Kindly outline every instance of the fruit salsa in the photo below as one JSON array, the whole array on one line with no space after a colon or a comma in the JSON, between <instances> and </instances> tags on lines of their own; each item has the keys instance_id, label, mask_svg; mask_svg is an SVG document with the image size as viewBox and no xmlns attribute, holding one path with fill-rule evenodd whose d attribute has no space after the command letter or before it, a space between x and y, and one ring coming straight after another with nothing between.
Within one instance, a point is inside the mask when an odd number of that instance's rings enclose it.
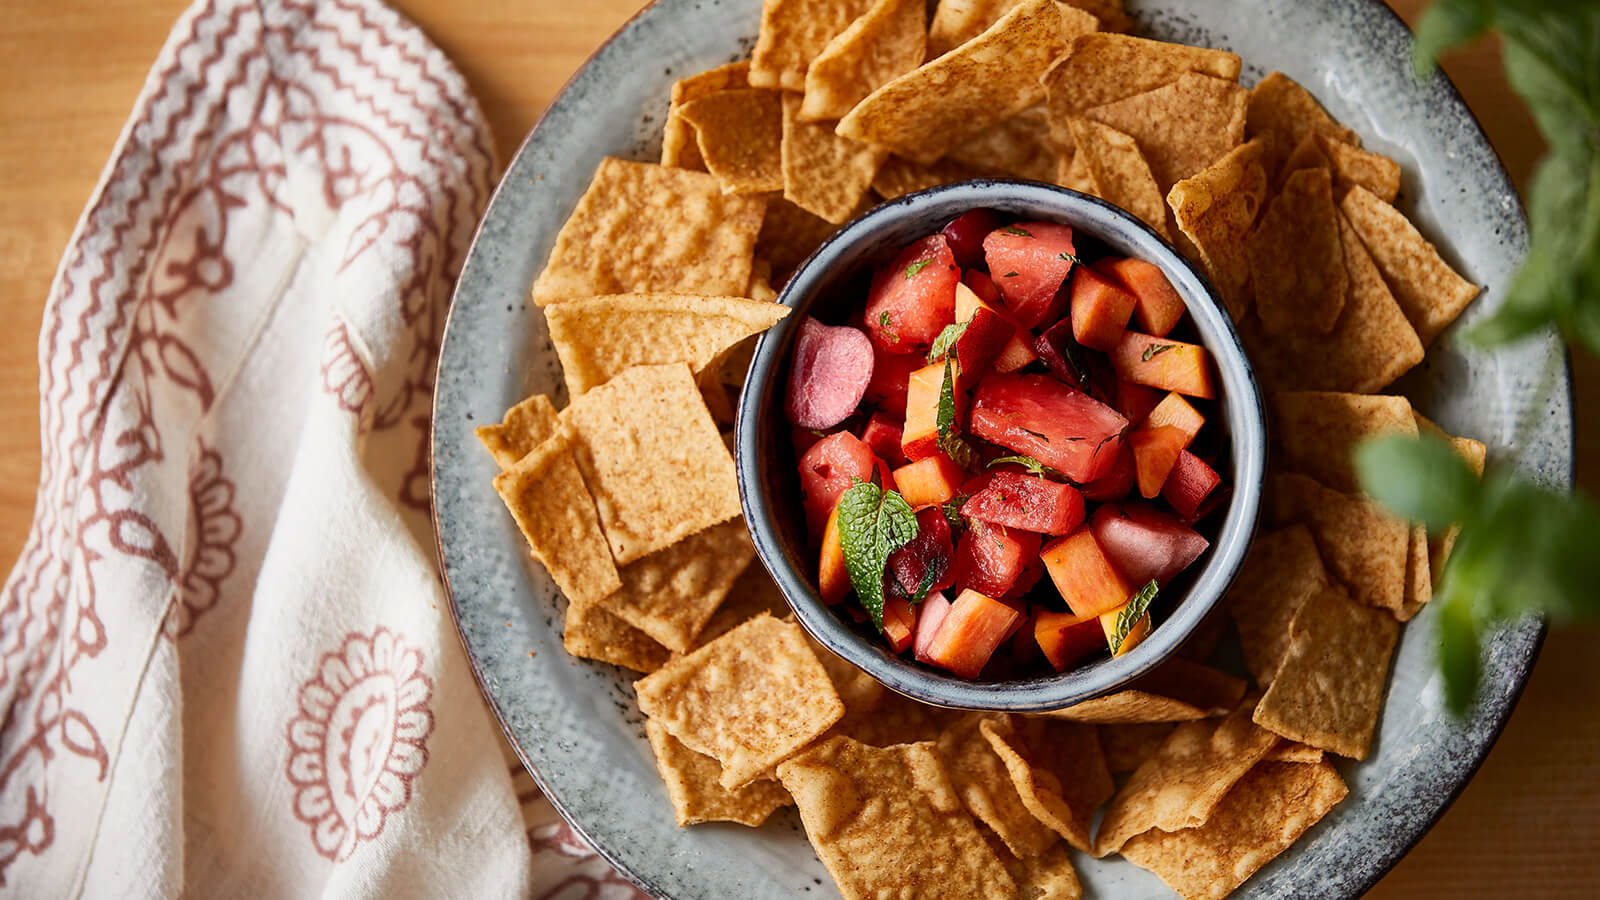
<instances>
[{"instance_id":1,"label":"fruit salsa","mask_svg":"<svg viewBox=\"0 0 1600 900\"><path fill-rule=\"evenodd\" d=\"M1151 603L1209 547L1196 527L1228 494L1217 471L1226 448L1222 427L1204 428L1214 411L1215 381L1209 353L1193 336L1183 301L1158 266L1144 260L1116 257L1064 224L1012 220L980 208L906 247L873 274L863 305L853 306L845 325L803 320L791 360L785 407L793 429L807 533L817 553L817 586L824 601L875 627L893 651L968 678L1013 677L1050 668L1060 672L1105 654L1125 654L1151 633Z\"/></svg>"}]
</instances>

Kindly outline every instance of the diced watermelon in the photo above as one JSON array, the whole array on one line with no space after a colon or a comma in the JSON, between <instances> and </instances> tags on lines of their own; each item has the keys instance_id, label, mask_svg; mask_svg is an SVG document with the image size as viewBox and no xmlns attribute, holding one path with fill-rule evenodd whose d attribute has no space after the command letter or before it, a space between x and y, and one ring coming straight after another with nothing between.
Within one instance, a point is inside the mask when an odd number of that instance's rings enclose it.
<instances>
[{"instance_id":1,"label":"diced watermelon","mask_svg":"<svg viewBox=\"0 0 1600 900\"><path fill-rule=\"evenodd\" d=\"M965 385L973 384L987 371L1014 337L1016 329L993 310L980 305L975 311L955 345L955 358L958 365L958 383Z\"/></svg>"},{"instance_id":2,"label":"diced watermelon","mask_svg":"<svg viewBox=\"0 0 1600 900\"><path fill-rule=\"evenodd\" d=\"M927 652L928 662L967 678L976 678L1001 642L1005 640L1022 616L1017 610L976 590L967 589L960 594L943 620Z\"/></svg>"},{"instance_id":3,"label":"diced watermelon","mask_svg":"<svg viewBox=\"0 0 1600 900\"><path fill-rule=\"evenodd\" d=\"M1114 280L1090 268L1080 268L1073 277L1071 289L1071 319L1074 336L1081 345L1103 351L1116 347L1134 311L1135 298Z\"/></svg>"},{"instance_id":4,"label":"diced watermelon","mask_svg":"<svg viewBox=\"0 0 1600 900\"><path fill-rule=\"evenodd\" d=\"M1072 534L1054 541L1043 549L1043 559L1050 577L1074 614L1085 616L1097 615L1125 604L1131 595L1127 581L1113 564L1089 527L1085 526Z\"/></svg>"},{"instance_id":5,"label":"diced watermelon","mask_svg":"<svg viewBox=\"0 0 1600 900\"><path fill-rule=\"evenodd\" d=\"M1103 505L1093 514L1091 528L1106 555L1129 582L1141 586L1152 580L1163 586L1197 559L1210 544L1206 539L1174 517L1145 504Z\"/></svg>"},{"instance_id":6,"label":"diced watermelon","mask_svg":"<svg viewBox=\"0 0 1600 900\"><path fill-rule=\"evenodd\" d=\"M865 443L848 432L838 432L820 440L805 453L799 464L801 495L809 532L815 537L820 536L828 517L840 495L851 486L854 480L871 481L875 468L880 477L880 484L891 490L895 485L889 467L876 457Z\"/></svg>"},{"instance_id":7,"label":"diced watermelon","mask_svg":"<svg viewBox=\"0 0 1600 900\"><path fill-rule=\"evenodd\" d=\"M1180 394L1174 392L1166 395L1157 406L1148 413L1144 423L1147 427L1172 426L1181 430L1187 438L1183 445L1186 450L1191 445L1205 423L1205 417L1200 413Z\"/></svg>"},{"instance_id":8,"label":"diced watermelon","mask_svg":"<svg viewBox=\"0 0 1600 900\"><path fill-rule=\"evenodd\" d=\"M1085 510L1082 495L1073 487L1033 475L999 471L984 490L971 498L962 506L961 515L1000 526L1045 534L1066 534L1083 521Z\"/></svg>"},{"instance_id":9,"label":"diced watermelon","mask_svg":"<svg viewBox=\"0 0 1600 900\"><path fill-rule=\"evenodd\" d=\"M1134 320L1140 330L1155 336L1166 336L1182 318L1186 310L1185 304L1159 267L1145 260L1122 258L1105 260L1095 266L1115 277L1135 297Z\"/></svg>"},{"instance_id":10,"label":"diced watermelon","mask_svg":"<svg viewBox=\"0 0 1600 900\"><path fill-rule=\"evenodd\" d=\"M1124 638L1120 645L1112 646L1112 640L1115 635L1118 621L1124 609L1125 605L1101 615L1099 620L1107 648L1111 649L1113 657L1119 657L1129 652L1149 636L1152 626L1150 614L1146 612Z\"/></svg>"},{"instance_id":11,"label":"diced watermelon","mask_svg":"<svg viewBox=\"0 0 1600 900\"><path fill-rule=\"evenodd\" d=\"M914 655L917 660L924 662L930 662L926 654L945 617L950 612L951 602L940 592L932 592L918 607L917 621L914 638Z\"/></svg>"},{"instance_id":12,"label":"diced watermelon","mask_svg":"<svg viewBox=\"0 0 1600 900\"><path fill-rule=\"evenodd\" d=\"M884 635L893 652L899 654L912 644L916 623L916 609L904 598L896 596L886 597L883 612Z\"/></svg>"},{"instance_id":13,"label":"diced watermelon","mask_svg":"<svg viewBox=\"0 0 1600 900\"><path fill-rule=\"evenodd\" d=\"M955 496L967 473L942 453L937 453L894 470L895 483L908 504L914 507L943 504Z\"/></svg>"},{"instance_id":14,"label":"diced watermelon","mask_svg":"<svg viewBox=\"0 0 1600 900\"><path fill-rule=\"evenodd\" d=\"M819 594L826 605L835 605L850 595L853 589L846 567L839 526L839 509L836 503L827 519L821 544L818 574Z\"/></svg>"},{"instance_id":15,"label":"diced watermelon","mask_svg":"<svg viewBox=\"0 0 1600 900\"><path fill-rule=\"evenodd\" d=\"M1079 344L1073 333L1073 325L1071 319L1063 319L1048 328L1033 340L1033 350L1052 376L1077 390L1088 391L1090 378L1089 358L1084 347Z\"/></svg>"},{"instance_id":16,"label":"diced watermelon","mask_svg":"<svg viewBox=\"0 0 1600 900\"><path fill-rule=\"evenodd\" d=\"M1197 518L1201 506L1221 482L1220 476L1204 461L1188 450L1183 450L1162 489L1162 495L1173 508L1183 519L1191 521Z\"/></svg>"},{"instance_id":17,"label":"diced watermelon","mask_svg":"<svg viewBox=\"0 0 1600 900\"><path fill-rule=\"evenodd\" d=\"M969 428L974 435L1041 461L1075 483L1088 483L1108 473L1120 451L1128 421L1110 407L1045 375L992 375L979 383L972 406Z\"/></svg>"},{"instance_id":18,"label":"diced watermelon","mask_svg":"<svg viewBox=\"0 0 1600 900\"><path fill-rule=\"evenodd\" d=\"M930 506L919 510L916 516L919 530L917 535L904 545L892 552L888 558L884 579L885 595L924 596L931 590L942 590L954 584L954 552L949 524L938 507Z\"/></svg>"},{"instance_id":19,"label":"diced watermelon","mask_svg":"<svg viewBox=\"0 0 1600 900\"><path fill-rule=\"evenodd\" d=\"M956 310L957 322L973 320L980 310L986 310L998 316L1012 327L1011 336L1003 345L991 364L994 371L1003 373L1017 370L1032 362L1035 356L1030 344L1031 336L1027 330L1016 325L1001 308L998 294L982 272L973 271L966 274L968 278L985 285L994 294L993 298L985 298L966 283L959 285L956 292L957 300Z\"/></svg>"},{"instance_id":20,"label":"diced watermelon","mask_svg":"<svg viewBox=\"0 0 1600 900\"><path fill-rule=\"evenodd\" d=\"M976 520L956 544L956 584L996 597L1004 596L1012 589L1027 566L1029 558L1038 555L1041 538L1037 533L992 526Z\"/></svg>"},{"instance_id":21,"label":"diced watermelon","mask_svg":"<svg viewBox=\"0 0 1600 900\"><path fill-rule=\"evenodd\" d=\"M937 415L945 368L942 363L924 366L911 374L908 384L906 420L902 435L902 450L907 459L914 461L926 458L938 452L938 436Z\"/></svg>"},{"instance_id":22,"label":"diced watermelon","mask_svg":"<svg viewBox=\"0 0 1600 900\"><path fill-rule=\"evenodd\" d=\"M1001 219L998 213L985 209L975 209L967 212L948 223L942 231L958 265L968 269L983 265L985 261L983 243L986 236L1001 225Z\"/></svg>"},{"instance_id":23,"label":"diced watermelon","mask_svg":"<svg viewBox=\"0 0 1600 900\"><path fill-rule=\"evenodd\" d=\"M1058 671L1064 671L1099 653L1106 646L1099 616L1080 616L1073 613L1042 610L1033 613L1033 635L1036 643L1050 663Z\"/></svg>"},{"instance_id":24,"label":"diced watermelon","mask_svg":"<svg viewBox=\"0 0 1600 900\"><path fill-rule=\"evenodd\" d=\"M1074 258L1073 231L1069 226L1040 222L1022 222L995 230L984 239L984 249L990 275L1002 294L1006 308L1018 324L1029 330L1060 318L1068 297L1061 289L1072 269Z\"/></svg>"},{"instance_id":25,"label":"diced watermelon","mask_svg":"<svg viewBox=\"0 0 1600 900\"><path fill-rule=\"evenodd\" d=\"M874 404L883 412L898 419L903 419L906 413L906 405L909 375L926 364L924 357L913 354L889 353L877 348L872 378L868 383L865 397L866 401Z\"/></svg>"},{"instance_id":26,"label":"diced watermelon","mask_svg":"<svg viewBox=\"0 0 1600 900\"><path fill-rule=\"evenodd\" d=\"M1119 379L1191 396L1209 399L1216 396L1209 352L1201 346L1126 330L1120 342L1108 354Z\"/></svg>"},{"instance_id":27,"label":"diced watermelon","mask_svg":"<svg viewBox=\"0 0 1600 900\"><path fill-rule=\"evenodd\" d=\"M1122 448L1108 473L1095 480L1083 485L1080 490L1086 501L1099 503L1119 501L1126 497L1133 489L1136 479L1136 465L1130 444L1125 440Z\"/></svg>"},{"instance_id":28,"label":"diced watermelon","mask_svg":"<svg viewBox=\"0 0 1600 900\"><path fill-rule=\"evenodd\" d=\"M1153 498L1159 494L1188 439L1179 427L1167 425L1151 426L1148 422L1130 432L1128 440L1133 452L1140 494L1146 498Z\"/></svg>"},{"instance_id":29,"label":"diced watermelon","mask_svg":"<svg viewBox=\"0 0 1600 900\"><path fill-rule=\"evenodd\" d=\"M883 413L879 412L872 415L863 428L860 436L878 458L895 469L906 464L901 446L902 436L902 426Z\"/></svg>"},{"instance_id":30,"label":"diced watermelon","mask_svg":"<svg viewBox=\"0 0 1600 900\"><path fill-rule=\"evenodd\" d=\"M1166 396L1162 391L1149 387L1118 380L1116 392L1116 402L1112 405L1132 423L1141 423L1148 415Z\"/></svg>"},{"instance_id":31,"label":"diced watermelon","mask_svg":"<svg viewBox=\"0 0 1600 900\"><path fill-rule=\"evenodd\" d=\"M925 237L902 250L887 267L880 269L873 281L864 311L864 322L874 345L891 353L925 352L943 328L955 321L955 286L959 283L960 273L950 248L941 234Z\"/></svg>"}]
</instances>

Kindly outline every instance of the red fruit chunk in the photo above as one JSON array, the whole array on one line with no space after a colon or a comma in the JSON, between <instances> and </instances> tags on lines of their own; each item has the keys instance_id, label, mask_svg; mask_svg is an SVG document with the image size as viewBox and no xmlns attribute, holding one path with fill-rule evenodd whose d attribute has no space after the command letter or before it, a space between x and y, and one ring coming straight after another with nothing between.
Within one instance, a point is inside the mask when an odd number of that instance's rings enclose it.
<instances>
[{"instance_id":1,"label":"red fruit chunk","mask_svg":"<svg viewBox=\"0 0 1600 900\"><path fill-rule=\"evenodd\" d=\"M826 605L834 605L842 601L851 594L853 587L848 574L838 522L839 514L836 503L827 518L822 540L819 560L818 579L819 594Z\"/></svg>"},{"instance_id":2,"label":"red fruit chunk","mask_svg":"<svg viewBox=\"0 0 1600 900\"><path fill-rule=\"evenodd\" d=\"M1032 456L1076 483L1088 483L1106 474L1114 463L1123 441L1122 434L1129 424L1123 416L1106 405L1045 375L993 375L978 383L968 426L974 435L1022 454Z\"/></svg>"},{"instance_id":3,"label":"red fruit chunk","mask_svg":"<svg viewBox=\"0 0 1600 900\"><path fill-rule=\"evenodd\" d=\"M1122 506L1107 505L1098 509L1092 519L1092 530L1107 556L1131 584L1143 586L1153 579L1163 586L1200 556L1209 545L1206 539L1174 517L1145 504L1129 504Z\"/></svg>"},{"instance_id":4,"label":"red fruit chunk","mask_svg":"<svg viewBox=\"0 0 1600 900\"><path fill-rule=\"evenodd\" d=\"M1016 334L1016 328L992 309L980 305L974 312L954 347L955 356L959 369L958 380L968 384L972 383L990 368Z\"/></svg>"},{"instance_id":5,"label":"red fruit chunk","mask_svg":"<svg viewBox=\"0 0 1600 900\"><path fill-rule=\"evenodd\" d=\"M1021 327L1032 329L1060 318L1067 299L1061 289L1072 269L1074 258L1073 232L1069 226L1039 222L1022 222L992 231L984 240L984 249L990 275L1002 294L1006 308Z\"/></svg>"},{"instance_id":6,"label":"red fruit chunk","mask_svg":"<svg viewBox=\"0 0 1600 900\"><path fill-rule=\"evenodd\" d=\"M997 316L1010 327L1010 335L990 365L994 371L1003 373L1018 370L1036 359L1031 347L1032 335L1025 329L1021 328L1002 310L997 296L993 299L984 299L964 282L957 287L957 322L967 322L975 319L980 312L985 310ZM981 272L968 272L968 277L983 280L992 291L992 285Z\"/></svg>"},{"instance_id":7,"label":"red fruit chunk","mask_svg":"<svg viewBox=\"0 0 1600 900\"><path fill-rule=\"evenodd\" d=\"M1159 267L1145 260L1125 258L1104 260L1096 266L1116 278L1137 300L1132 317L1140 330L1155 336L1163 336L1170 332L1182 318L1186 311L1185 304Z\"/></svg>"},{"instance_id":8,"label":"red fruit chunk","mask_svg":"<svg viewBox=\"0 0 1600 900\"><path fill-rule=\"evenodd\" d=\"M828 436L827 432L796 427L792 431L792 439L796 458L801 458L819 441Z\"/></svg>"},{"instance_id":9,"label":"red fruit chunk","mask_svg":"<svg viewBox=\"0 0 1600 900\"><path fill-rule=\"evenodd\" d=\"M1022 618L1021 613L1000 601L991 598L975 590L969 589L963 591L944 618L927 652L928 662L967 678L976 678L1000 644Z\"/></svg>"},{"instance_id":10,"label":"red fruit chunk","mask_svg":"<svg viewBox=\"0 0 1600 900\"><path fill-rule=\"evenodd\" d=\"M971 498L961 508L962 515L996 525L1044 534L1066 534L1083 521L1085 512L1082 495L1071 486L1049 481L1042 477L999 471L984 490Z\"/></svg>"},{"instance_id":11,"label":"red fruit chunk","mask_svg":"<svg viewBox=\"0 0 1600 900\"><path fill-rule=\"evenodd\" d=\"M906 599L899 597L886 597L883 614L884 635L892 651L899 654L912 644L916 622L916 611Z\"/></svg>"},{"instance_id":12,"label":"red fruit chunk","mask_svg":"<svg viewBox=\"0 0 1600 900\"><path fill-rule=\"evenodd\" d=\"M1014 583L1012 587L1002 598L1008 601L1018 600L1034 588L1042 579L1045 573L1045 568L1041 558L1034 556L1028 559L1025 567Z\"/></svg>"},{"instance_id":13,"label":"red fruit chunk","mask_svg":"<svg viewBox=\"0 0 1600 900\"><path fill-rule=\"evenodd\" d=\"M1029 558L1039 555L1040 537L1037 533L991 526L981 521L974 521L971 528L957 542L955 582L997 598L1006 595L1015 585L1026 568Z\"/></svg>"},{"instance_id":14,"label":"red fruit chunk","mask_svg":"<svg viewBox=\"0 0 1600 900\"><path fill-rule=\"evenodd\" d=\"M1071 290L1071 318L1074 336L1084 346L1100 350L1109 350L1116 346L1134 311L1135 299L1115 281L1090 268L1082 268L1074 275Z\"/></svg>"},{"instance_id":15,"label":"red fruit chunk","mask_svg":"<svg viewBox=\"0 0 1600 900\"><path fill-rule=\"evenodd\" d=\"M1126 330L1120 342L1108 354L1119 379L1200 398L1213 399L1215 392L1209 353L1205 347Z\"/></svg>"},{"instance_id":16,"label":"red fruit chunk","mask_svg":"<svg viewBox=\"0 0 1600 900\"><path fill-rule=\"evenodd\" d=\"M938 436L937 415L945 368L942 363L927 365L913 372L908 383L906 419L902 435L902 449L907 459L915 461L929 457L938 452Z\"/></svg>"},{"instance_id":17,"label":"red fruit chunk","mask_svg":"<svg viewBox=\"0 0 1600 900\"><path fill-rule=\"evenodd\" d=\"M1138 423L1144 421L1150 412L1158 406L1166 395L1162 392L1153 388L1124 381L1118 381L1115 401L1112 405L1132 423Z\"/></svg>"},{"instance_id":18,"label":"red fruit chunk","mask_svg":"<svg viewBox=\"0 0 1600 900\"><path fill-rule=\"evenodd\" d=\"M954 582L954 551L949 524L938 507L925 507L917 513L919 533L905 544L891 553L888 559L884 579L886 596L915 596L920 592L924 597L928 591L948 589Z\"/></svg>"},{"instance_id":19,"label":"red fruit chunk","mask_svg":"<svg viewBox=\"0 0 1600 900\"><path fill-rule=\"evenodd\" d=\"M1075 615L1096 616L1123 605L1131 595L1127 582L1113 564L1087 525L1067 537L1060 538L1044 548L1042 556L1052 581Z\"/></svg>"},{"instance_id":20,"label":"red fruit chunk","mask_svg":"<svg viewBox=\"0 0 1600 900\"><path fill-rule=\"evenodd\" d=\"M1052 666L1058 671L1064 671L1097 654L1106 644L1098 616L1079 616L1072 613L1041 610L1034 614L1033 631L1034 640Z\"/></svg>"},{"instance_id":21,"label":"red fruit chunk","mask_svg":"<svg viewBox=\"0 0 1600 900\"><path fill-rule=\"evenodd\" d=\"M944 619L951 609L951 602L941 592L932 592L918 607L918 613L913 645L915 658L923 662L929 662L927 652Z\"/></svg>"},{"instance_id":22,"label":"red fruit chunk","mask_svg":"<svg viewBox=\"0 0 1600 900\"><path fill-rule=\"evenodd\" d=\"M935 454L896 469L894 473L895 482L907 503L913 507L942 504L954 497L959 486L967 473L942 453Z\"/></svg>"},{"instance_id":23,"label":"red fruit chunk","mask_svg":"<svg viewBox=\"0 0 1600 900\"><path fill-rule=\"evenodd\" d=\"M981 270L969 269L962 275L962 283L972 291L975 297L983 303L992 306L997 306L1003 303L1000 291L990 276ZM961 317L958 309L958 319Z\"/></svg>"},{"instance_id":24,"label":"red fruit chunk","mask_svg":"<svg viewBox=\"0 0 1600 900\"><path fill-rule=\"evenodd\" d=\"M853 480L870 481L875 470L879 473L880 483L886 488L894 488L893 476L887 465L877 458L866 444L848 432L839 432L820 440L803 456L799 465L801 494L809 532L814 536L820 536L827 519L839 496L852 485Z\"/></svg>"},{"instance_id":25,"label":"red fruit chunk","mask_svg":"<svg viewBox=\"0 0 1600 900\"><path fill-rule=\"evenodd\" d=\"M827 429L839 424L852 413L860 402L872 377L874 366L874 354L871 342L861 330L845 326L828 326L811 317L805 317L795 345L787 387L786 411L791 422L801 428Z\"/></svg>"},{"instance_id":26,"label":"red fruit chunk","mask_svg":"<svg viewBox=\"0 0 1600 900\"><path fill-rule=\"evenodd\" d=\"M976 209L968 211L947 224L941 232L951 249L957 264L964 268L972 268L984 265L985 261L983 243L986 236L1001 225L1001 218L996 212L985 209Z\"/></svg>"},{"instance_id":27,"label":"red fruit chunk","mask_svg":"<svg viewBox=\"0 0 1600 900\"><path fill-rule=\"evenodd\" d=\"M880 269L873 281L864 311L864 323L875 346L892 353L908 354L926 350L944 327L955 322L955 286L959 283L960 273L950 249L942 235L930 235L903 249L887 267Z\"/></svg>"},{"instance_id":28,"label":"red fruit chunk","mask_svg":"<svg viewBox=\"0 0 1600 900\"><path fill-rule=\"evenodd\" d=\"M1187 442L1187 437L1182 430L1174 426L1150 426L1148 423L1130 432L1129 439L1136 465L1137 479L1141 495L1147 498L1152 498L1158 495Z\"/></svg>"},{"instance_id":29,"label":"red fruit chunk","mask_svg":"<svg viewBox=\"0 0 1600 900\"><path fill-rule=\"evenodd\" d=\"M892 467L903 466L906 462L901 448L902 426L880 412L872 414L861 433L861 438L872 450L877 457Z\"/></svg>"},{"instance_id":30,"label":"red fruit chunk","mask_svg":"<svg viewBox=\"0 0 1600 900\"><path fill-rule=\"evenodd\" d=\"M1197 518L1201 506L1221 482L1220 476L1205 462L1187 450L1183 450L1180 454L1162 489L1162 495L1177 513L1186 520L1192 521Z\"/></svg>"},{"instance_id":31,"label":"red fruit chunk","mask_svg":"<svg viewBox=\"0 0 1600 900\"><path fill-rule=\"evenodd\" d=\"M1109 472L1098 479L1083 485L1080 489L1086 501L1100 503L1117 501L1123 499L1132 491L1136 478L1136 464L1131 447L1126 440Z\"/></svg>"},{"instance_id":32,"label":"red fruit chunk","mask_svg":"<svg viewBox=\"0 0 1600 900\"><path fill-rule=\"evenodd\" d=\"M885 352L880 350L876 353L873 375L866 388L865 400L878 406L881 411L900 419L905 417L909 375L926 364L921 356Z\"/></svg>"}]
</instances>

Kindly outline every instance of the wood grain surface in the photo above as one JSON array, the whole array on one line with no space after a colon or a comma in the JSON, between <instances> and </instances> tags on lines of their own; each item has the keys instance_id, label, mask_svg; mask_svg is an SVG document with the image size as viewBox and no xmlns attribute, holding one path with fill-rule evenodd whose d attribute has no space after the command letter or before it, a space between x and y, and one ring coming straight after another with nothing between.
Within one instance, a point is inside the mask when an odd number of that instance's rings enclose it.
<instances>
[{"instance_id":1,"label":"wood grain surface","mask_svg":"<svg viewBox=\"0 0 1600 900\"><path fill-rule=\"evenodd\" d=\"M0 481L0 560L15 560L31 519L39 459L37 337L44 302L59 256L111 150L151 63L185 2L177 0L5 0L0 21L0 263ZM1600 627L1552 633L1511 724L1471 785L1431 832L1369 896L1376 898L1593 897L1600 882L1600 684L1594 660ZM597 46L639 8L637 0L399 0L396 5L424 28L465 73L490 121L502 164L570 75ZM1496 47L1490 42L1457 54L1445 65L1522 187L1542 149L1531 119L1505 84ZM1584 414L1585 402L1600 395L1600 364L1580 355L1576 360L1580 483L1600 494L1600 417ZM1393 0L1392 6L1413 22L1425 0Z\"/></svg>"}]
</instances>

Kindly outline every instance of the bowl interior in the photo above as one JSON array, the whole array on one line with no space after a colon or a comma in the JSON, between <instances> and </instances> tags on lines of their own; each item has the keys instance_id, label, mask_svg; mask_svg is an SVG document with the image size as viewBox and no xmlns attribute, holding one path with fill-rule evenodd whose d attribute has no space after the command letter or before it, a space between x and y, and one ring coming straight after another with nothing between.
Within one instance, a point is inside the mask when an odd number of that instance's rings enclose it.
<instances>
[{"instance_id":1,"label":"bowl interior","mask_svg":"<svg viewBox=\"0 0 1600 900\"><path fill-rule=\"evenodd\" d=\"M935 188L884 203L840 231L798 268L779 298L796 311L759 340L739 412L737 449L741 496L759 555L806 629L825 646L892 689L918 700L948 707L1018 711L1056 710L1111 691L1151 669L1181 645L1233 580L1252 534L1259 509L1265 457L1265 431L1261 396L1232 325L1204 278L1142 223L1103 200L1031 181L979 180ZM1203 557L1156 599L1153 635L1123 657L1101 659L1066 672L1002 680L970 681L892 654L868 625L854 626L821 602L815 587L813 562L804 530L790 429L782 408L792 348L806 314L838 324L862 301L873 266L968 210L985 207L1015 218L1060 222L1093 239L1112 254L1145 259L1161 267L1187 305L1197 338L1211 350L1219 377L1216 408L1228 434L1228 450L1218 465L1233 493L1225 512L1208 522L1212 544Z\"/></svg>"}]
</instances>

